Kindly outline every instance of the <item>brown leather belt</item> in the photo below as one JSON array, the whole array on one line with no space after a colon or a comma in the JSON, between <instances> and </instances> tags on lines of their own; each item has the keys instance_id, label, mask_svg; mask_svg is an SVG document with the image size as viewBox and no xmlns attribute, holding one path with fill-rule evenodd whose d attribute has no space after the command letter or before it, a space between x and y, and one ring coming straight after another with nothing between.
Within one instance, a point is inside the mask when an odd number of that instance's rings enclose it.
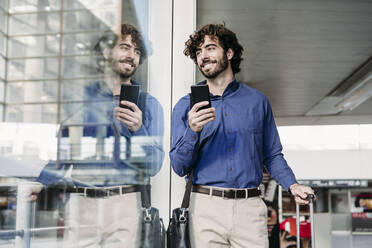
<instances>
[{"instance_id":1,"label":"brown leather belt","mask_svg":"<svg viewBox=\"0 0 372 248\"><path fill-rule=\"evenodd\" d=\"M261 195L261 191L257 188L241 189L227 189L225 190L208 187L197 185L193 185L192 190L192 192L216 196L224 198L233 199L238 199L245 198L256 197Z\"/></svg>"},{"instance_id":2,"label":"brown leather belt","mask_svg":"<svg viewBox=\"0 0 372 248\"><path fill-rule=\"evenodd\" d=\"M68 188L66 189L66 193L77 193L82 194L88 197L98 198L130 193L137 192L141 192L148 186L142 185L132 185L128 186L123 186L103 187L92 188L88 187L76 187Z\"/></svg>"}]
</instances>

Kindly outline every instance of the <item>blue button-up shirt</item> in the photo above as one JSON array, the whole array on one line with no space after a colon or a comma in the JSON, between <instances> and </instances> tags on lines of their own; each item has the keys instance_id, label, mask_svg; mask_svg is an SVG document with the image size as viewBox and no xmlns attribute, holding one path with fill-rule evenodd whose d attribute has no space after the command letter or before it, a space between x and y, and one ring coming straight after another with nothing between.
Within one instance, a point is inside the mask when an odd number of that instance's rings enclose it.
<instances>
[{"instance_id":1,"label":"blue button-up shirt","mask_svg":"<svg viewBox=\"0 0 372 248\"><path fill-rule=\"evenodd\" d=\"M206 124L200 133L193 132L188 125L188 116L190 99L189 95L184 96L174 107L172 119L172 145L170 153L170 157L173 169L180 176L186 176L194 167L194 175L193 184L215 186L231 188L243 188L258 187L262 181L264 164L272 177L287 190L291 184L296 182L294 174L283 157L281 144L270 104L266 96L262 93L234 80L226 88L222 96L210 95L212 105L215 109L216 119ZM198 84L206 84L205 81Z\"/></svg>"}]
</instances>

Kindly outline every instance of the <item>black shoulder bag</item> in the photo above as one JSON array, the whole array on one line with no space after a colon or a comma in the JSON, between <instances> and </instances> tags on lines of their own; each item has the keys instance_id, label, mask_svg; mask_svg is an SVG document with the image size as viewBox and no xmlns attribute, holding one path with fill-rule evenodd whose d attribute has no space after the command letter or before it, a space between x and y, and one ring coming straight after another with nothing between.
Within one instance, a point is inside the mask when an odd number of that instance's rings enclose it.
<instances>
[{"instance_id":1,"label":"black shoulder bag","mask_svg":"<svg viewBox=\"0 0 372 248\"><path fill-rule=\"evenodd\" d=\"M181 206L181 208L177 208L172 211L172 217L170 220L169 225L167 231L167 248L191 248L190 242L189 229L189 207L192 184L193 174L194 168L191 172L187 183L186 188Z\"/></svg>"},{"instance_id":2,"label":"black shoulder bag","mask_svg":"<svg viewBox=\"0 0 372 248\"><path fill-rule=\"evenodd\" d=\"M166 241L165 232L165 228L162 220L159 216L159 211L157 208L151 207L151 196L150 185L146 185L141 193L142 207L142 223L141 244L140 248L165 248L165 239Z\"/></svg>"}]
</instances>

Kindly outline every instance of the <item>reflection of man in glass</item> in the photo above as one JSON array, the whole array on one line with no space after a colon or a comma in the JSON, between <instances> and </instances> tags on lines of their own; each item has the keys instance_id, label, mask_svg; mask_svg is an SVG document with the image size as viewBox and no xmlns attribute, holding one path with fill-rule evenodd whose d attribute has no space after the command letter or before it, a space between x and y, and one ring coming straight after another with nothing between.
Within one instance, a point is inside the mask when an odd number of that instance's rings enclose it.
<instances>
[{"instance_id":1,"label":"reflection of man in glass","mask_svg":"<svg viewBox=\"0 0 372 248\"><path fill-rule=\"evenodd\" d=\"M67 191L75 194L71 194L68 206L65 225L79 227L71 229L67 238L73 247L115 247L138 247L140 243L141 225L141 206L149 207L149 177L155 175L160 169L164 154L162 148L163 124L163 113L160 104L154 97L147 93L141 91L137 104L125 101L120 102L129 108L118 107L121 84L140 85L131 78L138 67L147 56L146 48L142 36L136 28L128 24L122 24L120 35L108 34L101 38L94 50L102 57L98 62L100 68L104 73L104 79L86 86L84 90L86 99L82 112L72 113L72 121L66 120L62 126L62 139L69 136L71 140L76 140L76 136L81 138L92 137L96 139L96 155L79 161L75 159L65 160L60 160L58 167L70 168L69 173L75 187L68 186ZM58 179L55 173L48 169L56 166L52 164L41 172L38 181L48 185L55 183ZM81 132L76 135L77 126Z\"/></svg>"}]
</instances>

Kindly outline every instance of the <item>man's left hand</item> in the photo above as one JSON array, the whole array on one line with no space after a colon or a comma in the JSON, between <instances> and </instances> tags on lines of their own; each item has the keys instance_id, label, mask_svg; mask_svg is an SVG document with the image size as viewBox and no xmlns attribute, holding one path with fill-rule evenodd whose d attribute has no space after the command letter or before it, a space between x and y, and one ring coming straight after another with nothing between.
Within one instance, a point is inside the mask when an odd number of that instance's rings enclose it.
<instances>
[{"instance_id":1,"label":"man's left hand","mask_svg":"<svg viewBox=\"0 0 372 248\"><path fill-rule=\"evenodd\" d=\"M115 120L116 119L127 126L130 131L134 132L140 129L142 125L142 112L137 106L137 105L131 102L127 101L121 101L121 104L126 106L130 108L130 109L120 107L116 107L114 111Z\"/></svg>"},{"instance_id":2,"label":"man's left hand","mask_svg":"<svg viewBox=\"0 0 372 248\"><path fill-rule=\"evenodd\" d=\"M309 203L309 200L307 200L307 196L310 194L314 195L315 197L314 201L318 200L317 199L316 194L315 196L314 190L310 187L296 183L290 186L290 190L292 194L295 198L296 203L300 204L301 205L305 205Z\"/></svg>"}]
</instances>

